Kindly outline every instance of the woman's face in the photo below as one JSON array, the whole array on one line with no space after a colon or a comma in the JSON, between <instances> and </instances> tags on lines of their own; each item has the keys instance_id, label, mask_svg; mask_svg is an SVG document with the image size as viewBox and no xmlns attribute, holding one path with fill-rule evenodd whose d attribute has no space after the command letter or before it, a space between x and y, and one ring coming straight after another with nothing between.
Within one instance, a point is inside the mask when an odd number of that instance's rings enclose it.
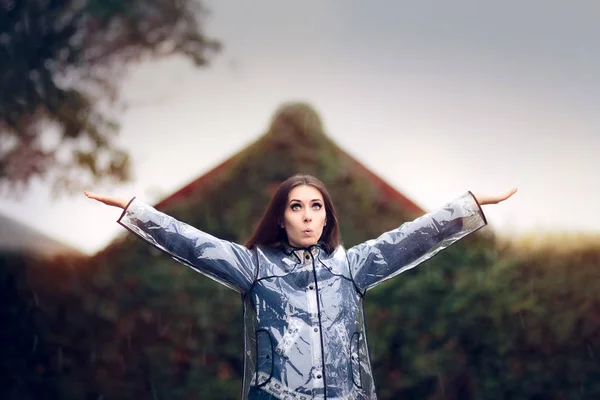
<instances>
[{"instance_id":1,"label":"woman's face","mask_svg":"<svg viewBox=\"0 0 600 400\"><path fill-rule=\"evenodd\" d=\"M316 244L321 237L326 221L326 213L325 206L321 192L313 186L302 185L294 188L289 194L282 224L286 232L288 239L290 245L297 247L306 247Z\"/></svg>"}]
</instances>

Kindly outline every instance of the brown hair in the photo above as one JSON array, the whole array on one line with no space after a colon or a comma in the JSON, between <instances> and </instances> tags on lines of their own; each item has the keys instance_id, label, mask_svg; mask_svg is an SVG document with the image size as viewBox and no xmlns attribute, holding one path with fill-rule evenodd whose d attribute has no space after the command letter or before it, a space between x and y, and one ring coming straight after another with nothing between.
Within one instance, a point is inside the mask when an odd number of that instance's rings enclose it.
<instances>
[{"instance_id":1,"label":"brown hair","mask_svg":"<svg viewBox=\"0 0 600 400\"><path fill-rule=\"evenodd\" d=\"M287 179L279 185L266 210L257 227L250 238L245 244L248 249L260 245L274 247L280 246L287 242L288 238L284 229L280 227L280 222L283 220L288 200L289 194L295 187L303 185L311 186L319 190L324 200L327 222L325 226L321 237L319 241L325 245L327 251L331 252L341 243L338 220L331 198L324 184L318 179L310 175L302 174L296 174Z\"/></svg>"}]
</instances>

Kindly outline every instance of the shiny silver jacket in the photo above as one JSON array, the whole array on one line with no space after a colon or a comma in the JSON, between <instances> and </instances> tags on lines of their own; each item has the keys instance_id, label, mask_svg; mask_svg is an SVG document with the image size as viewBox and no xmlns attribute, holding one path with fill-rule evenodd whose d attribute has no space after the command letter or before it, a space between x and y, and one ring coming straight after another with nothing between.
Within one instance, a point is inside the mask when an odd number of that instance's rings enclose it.
<instances>
[{"instance_id":1,"label":"shiny silver jacket","mask_svg":"<svg viewBox=\"0 0 600 400\"><path fill-rule=\"evenodd\" d=\"M363 300L367 290L421 263L458 240L486 225L485 217L473 195L469 192L436 210L373 239L348 249L341 246L329 253L318 244L305 249L259 247L251 250L241 245L221 240L162 213L134 198L118 220L120 224L149 243L164 251L180 262L242 294L244 314L244 376L242 397L246 399L251 388L259 388L278 399L376 399L374 383L366 337Z\"/></svg>"}]
</instances>

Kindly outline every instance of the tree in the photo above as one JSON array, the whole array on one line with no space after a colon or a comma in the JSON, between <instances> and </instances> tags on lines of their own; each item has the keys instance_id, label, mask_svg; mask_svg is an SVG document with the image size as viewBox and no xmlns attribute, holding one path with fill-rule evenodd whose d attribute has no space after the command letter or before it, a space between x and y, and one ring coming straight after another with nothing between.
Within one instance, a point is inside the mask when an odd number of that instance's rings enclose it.
<instances>
[{"instance_id":1,"label":"tree","mask_svg":"<svg viewBox=\"0 0 600 400\"><path fill-rule=\"evenodd\" d=\"M220 43L204 35L199 22L207 12L197 0L0 0L0 186L26 190L33 178L52 178L56 192L77 190L84 184L97 185L102 182L122 182L130 179L130 163L127 152L114 143L119 129L118 122L110 116L108 107L118 98L118 76L127 66L143 60L176 55L187 57L197 66L205 66L220 47Z\"/></svg>"}]
</instances>

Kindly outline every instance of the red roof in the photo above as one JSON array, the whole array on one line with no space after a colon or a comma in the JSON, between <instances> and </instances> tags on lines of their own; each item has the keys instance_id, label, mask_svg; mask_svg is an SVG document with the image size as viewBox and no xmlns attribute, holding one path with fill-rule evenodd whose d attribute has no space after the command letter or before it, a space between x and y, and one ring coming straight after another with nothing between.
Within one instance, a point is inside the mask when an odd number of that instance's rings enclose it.
<instances>
[{"instance_id":1,"label":"red roof","mask_svg":"<svg viewBox=\"0 0 600 400\"><path fill-rule=\"evenodd\" d=\"M367 178L380 192L389 202L398 204L408 212L416 215L420 215L424 214L424 210L395 189L361 163L336 146L337 150L349 163L354 172ZM200 187L206 185L215 180L216 176L228 169L247 147L214 168L166 198L156 204L156 208L162 208L167 206L172 203L188 197ZM306 126L307 117L306 113L311 113L310 117L315 121L317 125L313 126L313 129L320 129L320 120L318 116L310 106L303 103L295 103L290 105L284 105L274 116L270 132L277 123L280 123L285 119L285 123L293 123L293 119L297 118L302 120L303 126Z\"/></svg>"}]
</instances>

